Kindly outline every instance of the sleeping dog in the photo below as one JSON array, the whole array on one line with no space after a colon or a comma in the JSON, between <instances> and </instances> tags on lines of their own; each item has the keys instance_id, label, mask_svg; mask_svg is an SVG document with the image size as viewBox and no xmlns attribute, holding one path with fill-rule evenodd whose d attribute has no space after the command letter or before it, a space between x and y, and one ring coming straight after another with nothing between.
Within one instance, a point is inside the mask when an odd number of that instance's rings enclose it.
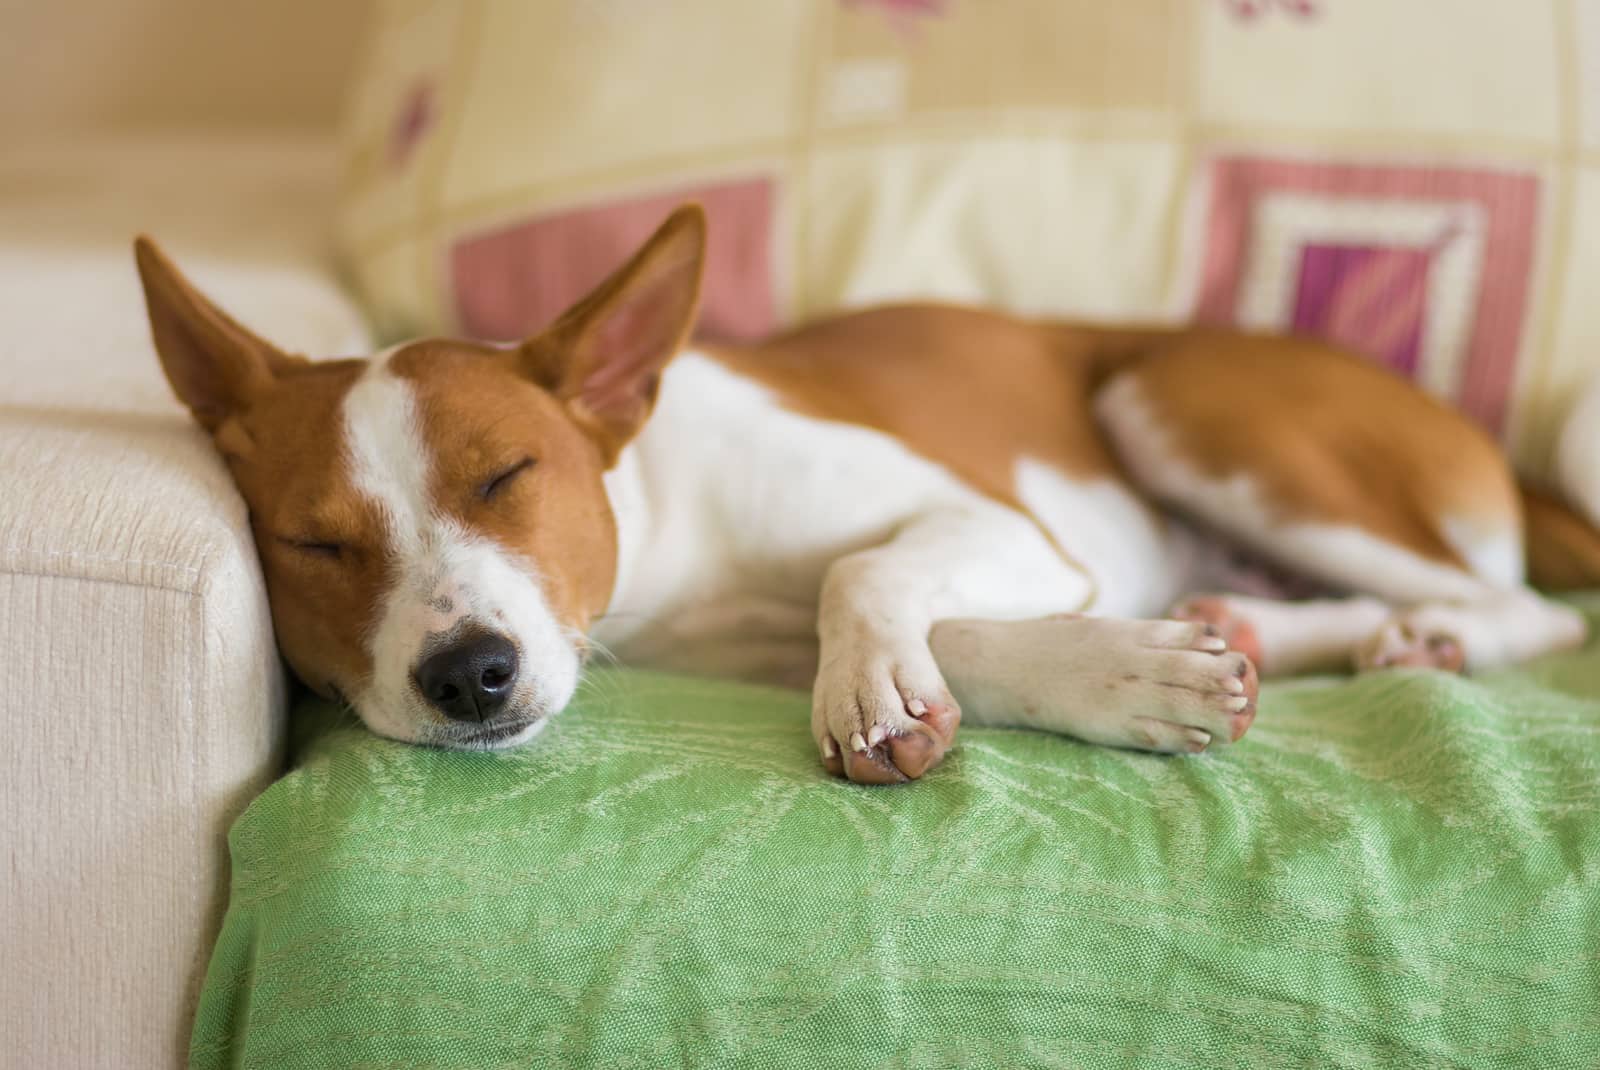
<instances>
[{"instance_id":1,"label":"sleeping dog","mask_svg":"<svg viewBox=\"0 0 1600 1070\"><path fill-rule=\"evenodd\" d=\"M572 699L587 652L600 645L627 662L811 687L813 734L826 769L859 782L886 783L921 777L951 747L959 719L1056 731L1096 743L1164 752L1200 752L1240 740L1255 715L1257 675L1406 665L1458 670L1500 665L1583 642L1583 618L1526 586L1528 553L1556 562L1573 581L1600 582L1600 535L1557 501L1521 492L1496 444L1461 416L1373 364L1312 341L1208 329L1108 329L933 305L883 308L835 317L750 345L684 345L695 318L705 241L701 210L678 209L626 264L537 336L507 347L435 338L363 358L313 361L283 353L212 306L146 238L135 244L156 347L172 388L214 440L248 506L283 656L311 690L346 701L377 734L459 749L509 747L531 739ZM1241 593L1217 546L1243 549L1327 593L1293 603Z\"/></svg>"}]
</instances>

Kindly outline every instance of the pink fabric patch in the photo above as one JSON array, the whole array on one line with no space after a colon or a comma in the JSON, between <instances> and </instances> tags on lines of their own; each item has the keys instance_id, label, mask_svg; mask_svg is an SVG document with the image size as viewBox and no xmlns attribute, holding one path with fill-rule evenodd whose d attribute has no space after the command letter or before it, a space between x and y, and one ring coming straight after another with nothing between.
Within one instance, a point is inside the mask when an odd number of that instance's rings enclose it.
<instances>
[{"instance_id":1,"label":"pink fabric patch","mask_svg":"<svg viewBox=\"0 0 1600 1070\"><path fill-rule=\"evenodd\" d=\"M1289 193L1329 202L1354 198L1425 206L1472 205L1484 219L1482 271L1464 313L1469 319L1456 404L1491 430L1502 430L1512 388L1528 300L1539 206L1539 179L1533 174L1483 169L1336 164L1228 156L1212 163L1200 291L1194 314L1200 322L1235 324L1258 203L1275 194ZM1298 329L1354 348L1409 374L1415 374L1428 306L1428 278L1436 258L1458 235L1448 230L1426 245L1369 242L1353 245L1313 232L1293 236L1299 246L1298 277L1289 288L1295 299L1279 329Z\"/></svg>"},{"instance_id":2,"label":"pink fabric patch","mask_svg":"<svg viewBox=\"0 0 1600 1070\"><path fill-rule=\"evenodd\" d=\"M1295 332L1322 337L1371 355L1411 378L1416 376L1423 329L1423 315L1431 256L1429 250L1372 246L1309 244L1302 249L1298 291L1291 326Z\"/></svg>"},{"instance_id":3,"label":"pink fabric patch","mask_svg":"<svg viewBox=\"0 0 1600 1070\"><path fill-rule=\"evenodd\" d=\"M771 332L775 319L772 277L773 181L761 178L607 203L546 216L459 238L450 251L451 284L458 329L471 337L499 340L519 339L538 332L629 258L676 206L690 199L704 205L708 219L707 255L697 336L712 340L747 340Z\"/></svg>"}]
</instances>

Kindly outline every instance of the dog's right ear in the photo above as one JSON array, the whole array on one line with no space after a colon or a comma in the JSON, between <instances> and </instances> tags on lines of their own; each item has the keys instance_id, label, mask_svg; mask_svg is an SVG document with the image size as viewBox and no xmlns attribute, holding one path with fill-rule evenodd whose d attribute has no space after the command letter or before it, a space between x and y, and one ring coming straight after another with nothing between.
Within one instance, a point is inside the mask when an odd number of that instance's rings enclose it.
<instances>
[{"instance_id":1,"label":"dog's right ear","mask_svg":"<svg viewBox=\"0 0 1600 1070\"><path fill-rule=\"evenodd\" d=\"M301 360L286 355L246 329L216 307L194 287L148 237L141 235L134 242L135 257L145 296L154 342L166 376L179 399L189 407L198 423L214 433L228 417L271 388L280 373Z\"/></svg>"}]
</instances>

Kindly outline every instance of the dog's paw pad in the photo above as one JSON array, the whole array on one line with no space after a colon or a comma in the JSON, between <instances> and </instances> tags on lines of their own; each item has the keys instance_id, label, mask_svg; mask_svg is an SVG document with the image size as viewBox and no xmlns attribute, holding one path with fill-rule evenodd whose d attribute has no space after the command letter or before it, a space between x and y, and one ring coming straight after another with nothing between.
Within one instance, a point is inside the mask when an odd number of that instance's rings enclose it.
<instances>
[{"instance_id":1,"label":"dog's paw pad","mask_svg":"<svg viewBox=\"0 0 1600 1070\"><path fill-rule=\"evenodd\" d=\"M911 673L863 667L846 678L845 687L825 687L821 680L814 701L813 722L824 766L829 772L857 782L877 784L896 783L919 778L940 761L953 743L960 718L960 710L940 683L910 686Z\"/></svg>"},{"instance_id":2,"label":"dog's paw pad","mask_svg":"<svg viewBox=\"0 0 1600 1070\"><path fill-rule=\"evenodd\" d=\"M853 745L846 750L843 757L843 775L853 782L879 785L902 783L910 778L897 767L882 747L868 747L863 744L859 750Z\"/></svg>"},{"instance_id":3,"label":"dog's paw pad","mask_svg":"<svg viewBox=\"0 0 1600 1070\"><path fill-rule=\"evenodd\" d=\"M917 697L906 701L906 712L913 721L897 733L887 734L885 739L892 764L907 778L917 779L940 761L953 742L961 713L952 701L925 702Z\"/></svg>"}]
</instances>

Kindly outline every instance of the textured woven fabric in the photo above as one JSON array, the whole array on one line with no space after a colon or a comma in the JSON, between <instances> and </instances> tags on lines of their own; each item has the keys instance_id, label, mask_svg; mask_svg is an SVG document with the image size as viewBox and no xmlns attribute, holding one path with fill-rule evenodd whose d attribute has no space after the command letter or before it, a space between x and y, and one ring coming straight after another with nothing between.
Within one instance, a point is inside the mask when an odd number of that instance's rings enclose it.
<instances>
[{"instance_id":1,"label":"textured woven fabric","mask_svg":"<svg viewBox=\"0 0 1600 1070\"><path fill-rule=\"evenodd\" d=\"M1600 661L1593 650L1473 682L1419 672L1270 688L1248 740L1211 757L1169 758L1119 752L1023 731L968 730L945 765L915 786L870 790L827 779L814 759L804 695L644 674L607 673L530 748L511 754L450 754L384 742L313 709L299 769L268 790L233 828L234 892L195 1028L192 1066L952 1067L1577 1067L1600 1063Z\"/></svg>"},{"instance_id":2,"label":"textured woven fabric","mask_svg":"<svg viewBox=\"0 0 1600 1070\"><path fill-rule=\"evenodd\" d=\"M622 0L413 0L380 6L349 91L339 232L351 274L382 334L448 333L510 339L539 329L617 265L681 199L701 200L711 222L699 327L711 338L742 339L842 308L902 298L953 299L1032 313L1104 319L1221 322L1326 337L1376 359L1450 401L1502 438L1520 467L1547 478L1555 437L1580 385L1600 371L1600 305L1583 299L1600 260L1600 3L1550 0L812 0L626 2Z\"/></svg>"}]
</instances>

